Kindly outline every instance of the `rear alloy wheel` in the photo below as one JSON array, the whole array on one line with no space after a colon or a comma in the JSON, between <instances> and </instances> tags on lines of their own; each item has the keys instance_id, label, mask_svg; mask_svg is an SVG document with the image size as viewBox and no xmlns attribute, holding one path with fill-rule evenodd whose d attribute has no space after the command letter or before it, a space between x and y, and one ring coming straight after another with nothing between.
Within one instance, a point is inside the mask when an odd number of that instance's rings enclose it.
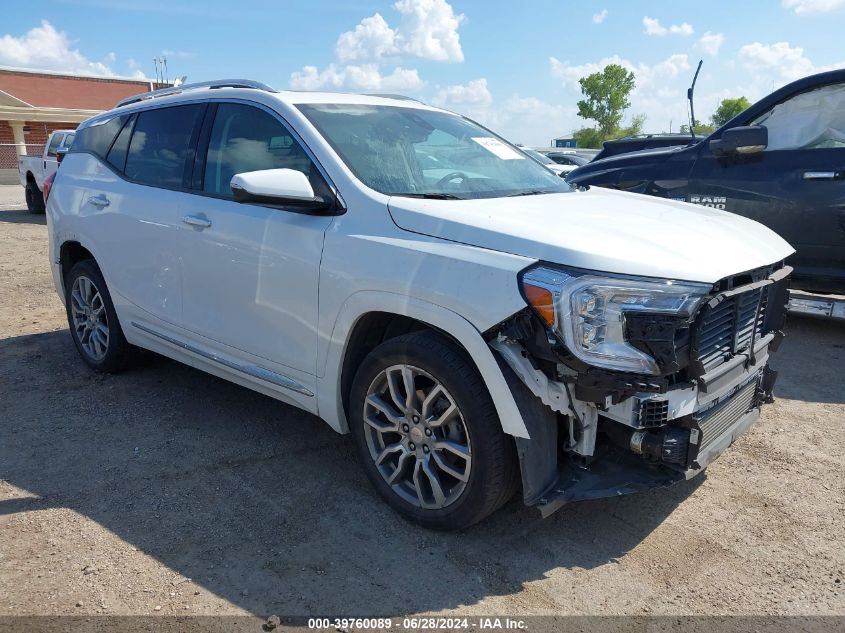
<instances>
[{"instance_id":1,"label":"rear alloy wheel","mask_svg":"<svg viewBox=\"0 0 845 633\"><path fill-rule=\"evenodd\" d=\"M102 361L107 354L109 341L109 326L102 295L92 280L81 274L74 281L71 291L71 305L72 325L74 333L86 355L95 361Z\"/></svg>"},{"instance_id":2,"label":"rear alloy wheel","mask_svg":"<svg viewBox=\"0 0 845 633\"><path fill-rule=\"evenodd\" d=\"M474 364L463 349L435 332L423 331L404 335L382 343L363 360L353 383L349 399L350 425L363 466L371 482L390 505L406 517L425 527L436 529L460 529L479 521L503 505L513 494L518 484L515 453L512 439L504 434L490 395Z\"/></svg>"},{"instance_id":3,"label":"rear alloy wheel","mask_svg":"<svg viewBox=\"0 0 845 633\"><path fill-rule=\"evenodd\" d=\"M82 359L94 370L104 372L116 371L121 367L131 346L126 342L103 277L95 262L89 259L78 263L71 269L65 281L67 318L73 340Z\"/></svg>"}]
</instances>

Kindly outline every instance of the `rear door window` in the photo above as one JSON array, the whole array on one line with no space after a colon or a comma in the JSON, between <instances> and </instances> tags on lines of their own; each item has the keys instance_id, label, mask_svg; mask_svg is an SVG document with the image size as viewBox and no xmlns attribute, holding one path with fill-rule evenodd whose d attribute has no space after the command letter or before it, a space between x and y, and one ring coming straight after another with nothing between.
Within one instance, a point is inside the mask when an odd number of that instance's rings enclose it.
<instances>
[{"instance_id":1,"label":"rear door window","mask_svg":"<svg viewBox=\"0 0 845 633\"><path fill-rule=\"evenodd\" d=\"M189 157L193 158L193 144L196 132L205 108L203 104L198 104L154 109L140 112L131 139L126 160L125 175L130 179L143 184L166 188L182 188Z\"/></svg>"}]
</instances>

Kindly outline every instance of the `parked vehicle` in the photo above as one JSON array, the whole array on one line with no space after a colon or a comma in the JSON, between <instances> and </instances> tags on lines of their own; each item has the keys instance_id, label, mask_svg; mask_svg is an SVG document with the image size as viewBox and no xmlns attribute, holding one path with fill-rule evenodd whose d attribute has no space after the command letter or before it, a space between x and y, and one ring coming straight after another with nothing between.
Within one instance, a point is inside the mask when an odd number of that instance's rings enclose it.
<instances>
[{"instance_id":1,"label":"parked vehicle","mask_svg":"<svg viewBox=\"0 0 845 633\"><path fill-rule=\"evenodd\" d=\"M562 164L557 163L547 156L536 150L529 148L520 146L520 149L529 156L559 176L563 177L575 168L575 166Z\"/></svg>"},{"instance_id":2,"label":"parked vehicle","mask_svg":"<svg viewBox=\"0 0 845 633\"><path fill-rule=\"evenodd\" d=\"M703 140L704 136L678 133L663 133L659 134L646 134L626 137L603 142L603 149L595 156L594 160L599 160L612 156L650 149L657 149L681 146L687 146Z\"/></svg>"},{"instance_id":3,"label":"parked vehicle","mask_svg":"<svg viewBox=\"0 0 845 633\"><path fill-rule=\"evenodd\" d=\"M25 187L25 196L28 212L33 213L43 213L45 209L43 190L44 181L57 170L60 152L66 151L72 146L75 130L58 130L51 133L41 156L22 156L18 158L21 185Z\"/></svg>"},{"instance_id":4,"label":"parked vehicle","mask_svg":"<svg viewBox=\"0 0 845 633\"><path fill-rule=\"evenodd\" d=\"M795 268L791 283L793 288L820 293L845 294L845 102L845 70L835 70L800 79L774 92L735 117L704 140L690 146L628 154L593 162L573 172L566 178L577 185L593 185L684 201L746 216L768 226L791 244L797 252L788 262Z\"/></svg>"},{"instance_id":5,"label":"parked vehicle","mask_svg":"<svg viewBox=\"0 0 845 633\"><path fill-rule=\"evenodd\" d=\"M583 154L576 153L576 150L562 150L558 148L534 148L534 150L550 159L557 164L567 168L570 171L589 162L592 158Z\"/></svg>"},{"instance_id":6,"label":"parked vehicle","mask_svg":"<svg viewBox=\"0 0 845 633\"><path fill-rule=\"evenodd\" d=\"M85 122L55 179L48 203L50 254L56 289L65 302L72 338L84 362L96 371L117 371L133 346L141 346L314 413L340 433L351 432L365 472L382 497L403 515L430 528L461 528L500 508L521 485L524 502L548 514L565 503L668 485L697 475L751 425L770 396L776 374L766 367L784 316L787 243L761 224L725 212L596 188L578 191L496 135L462 117L412 100L393 97L276 91L259 83L237 80L182 86L126 99L117 108Z\"/></svg>"}]
</instances>

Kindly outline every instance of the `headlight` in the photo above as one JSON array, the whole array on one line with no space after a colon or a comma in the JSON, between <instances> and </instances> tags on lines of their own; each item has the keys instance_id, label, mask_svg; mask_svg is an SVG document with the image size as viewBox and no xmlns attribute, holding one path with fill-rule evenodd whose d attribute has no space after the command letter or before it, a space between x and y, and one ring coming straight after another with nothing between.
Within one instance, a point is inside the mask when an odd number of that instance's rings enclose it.
<instances>
[{"instance_id":1,"label":"headlight","mask_svg":"<svg viewBox=\"0 0 845 633\"><path fill-rule=\"evenodd\" d=\"M588 364L614 370L646 374L659 374L659 368L652 357L628 343L625 336L625 313L659 313L681 316L691 315L709 291L710 285L648 279L614 278L592 273L577 275L546 267L538 267L526 271L521 278L523 294L536 313L562 338L567 348L578 358Z\"/></svg>"}]
</instances>

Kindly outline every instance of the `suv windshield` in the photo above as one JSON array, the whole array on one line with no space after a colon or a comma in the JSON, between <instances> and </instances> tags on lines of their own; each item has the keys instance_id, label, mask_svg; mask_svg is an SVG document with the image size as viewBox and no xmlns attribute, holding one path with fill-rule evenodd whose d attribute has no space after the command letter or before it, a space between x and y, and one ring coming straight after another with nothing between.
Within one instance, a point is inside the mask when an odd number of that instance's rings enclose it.
<instances>
[{"instance_id":1,"label":"suv windshield","mask_svg":"<svg viewBox=\"0 0 845 633\"><path fill-rule=\"evenodd\" d=\"M354 174L367 186L387 195L452 199L486 198L570 191L570 187L561 179L514 147L480 126L457 115L418 108L387 106L332 104L304 104L297 106L331 145Z\"/></svg>"},{"instance_id":2,"label":"suv windshield","mask_svg":"<svg viewBox=\"0 0 845 633\"><path fill-rule=\"evenodd\" d=\"M555 162L545 155L535 150L529 148L521 147L520 149L534 159L544 165L555 164Z\"/></svg>"}]
</instances>

